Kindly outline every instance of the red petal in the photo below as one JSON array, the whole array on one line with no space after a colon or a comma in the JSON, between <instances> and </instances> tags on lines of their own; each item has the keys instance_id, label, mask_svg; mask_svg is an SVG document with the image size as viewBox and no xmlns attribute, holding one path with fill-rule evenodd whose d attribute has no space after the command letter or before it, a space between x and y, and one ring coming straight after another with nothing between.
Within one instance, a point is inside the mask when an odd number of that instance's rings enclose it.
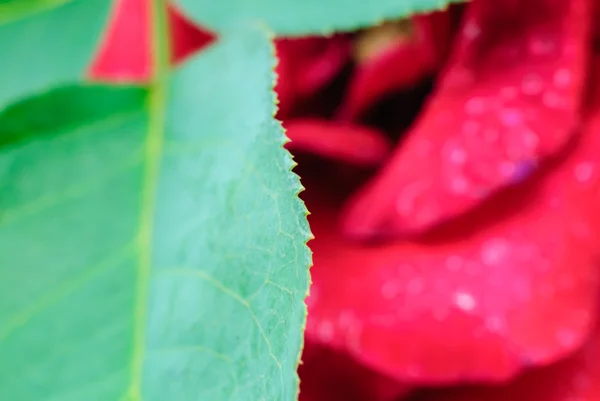
<instances>
[{"instance_id":1,"label":"red petal","mask_svg":"<svg viewBox=\"0 0 600 401\"><path fill-rule=\"evenodd\" d=\"M284 122L287 136L292 140L285 145L288 149L294 151L298 150L311 152L323 156L358 165L378 165L384 160L391 150L391 144L383 134L374 129L360 126L315 119L292 119Z\"/></svg>"},{"instance_id":2,"label":"red petal","mask_svg":"<svg viewBox=\"0 0 600 401\"><path fill-rule=\"evenodd\" d=\"M150 78L152 68L150 34L150 15L149 2L145 0L117 0L113 16L97 56L90 67L90 76L94 79L114 81L144 81ZM175 61L179 61L194 52L205 46L213 40L214 36L194 25L170 5L168 9L172 39L172 57Z\"/></svg>"},{"instance_id":3,"label":"red petal","mask_svg":"<svg viewBox=\"0 0 600 401\"><path fill-rule=\"evenodd\" d=\"M532 401L536 400L545 401L600 401L600 332L597 330L593 337L584 348L573 357L550 366L533 370L504 385L498 386L492 386L462 387L458 389L440 390L414 398L414 401Z\"/></svg>"},{"instance_id":4,"label":"red petal","mask_svg":"<svg viewBox=\"0 0 600 401\"><path fill-rule=\"evenodd\" d=\"M600 188L600 118L600 107L596 107L597 114L580 138L552 164L538 172L533 184L517 186L501 192L473 212L430 234L418 243L395 242L371 246L348 242L334 230L338 203L327 201L325 188L318 189L305 179L307 204L312 214L309 218L315 239L309 243L314 253L307 336L351 353L358 359L383 372L399 379L426 382L452 381L458 378L479 379L506 379L526 365L552 362L577 348L588 334L596 312L596 297L598 290L598 260L600 249L600 213L598 207Z\"/></svg>"},{"instance_id":5,"label":"red petal","mask_svg":"<svg viewBox=\"0 0 600 401\"><path fill-rule=\"evenodd\" d=\"M182 61L187 57L209 45L209 44L217 38L210 32L196 25L190 20L174 6L169 4L168 7L168 14L170 19L169 24L171 32L172 62L177 63Z\"/></svg>"},{"instance_id":6,"label":"red petal","mask_svg":"<svg viewBox=\"0 0 600 401\"><path fill-rule=\"evenodd\" d=\"M280 118L289 113L297 97L301 98L311 96L321 89L335 77L349 59L350 51L350 42L347 36L338 35L330 38L314 37L295 39L277 39L276 44L277 54L279 61L277 68L278 80L276 88L280 101L280 109L279 114Z\"/></svg>"},{"instance_id":7,"label":"red petal","mask_svg":"<svg viewBox=\"0 0 600 401\"><path fill-rule=\"evenodd\" d=\"M376 100L394 91L414 85L437 70L449 43L451 23L449 12L437 12L430 14L413 17L413 27L415 31L411 38L399 37L397 42L358 66L350 84L347 95L340 109L340 117L345 120L354 119Z\"/></svg>"},{"instance_id":8,"label":"red petal","mask_svg":"<svg viewBox=\"0 0 600 401\"><path fill-rule=\"evenodd\" d=\"M303 361L298 370L301 382L299 401L399 401L399 398L405 395L410 391L409 387L387 377L381 375L357 363L347 356L307 341L304 352Z\"/></svg>"},{"instance_id":9,"label":"red petal","mask_svg":"<svg viewBox=\"0 0 600 401\"><path fill-rule=\"evenodd\" d=\"M528 176L542 157L553 154L564 146L579 120L580 99L584 88L584 71L587 65L590 0L513 0L491 1L475 0L470 6L450 65L427 109L389 164L367 189L354 199L345 217L344 228L350 235L365 237L389 234L396 235L422 229L468 210L503 186L512 184Z\"/></svg>"}]
</instances>

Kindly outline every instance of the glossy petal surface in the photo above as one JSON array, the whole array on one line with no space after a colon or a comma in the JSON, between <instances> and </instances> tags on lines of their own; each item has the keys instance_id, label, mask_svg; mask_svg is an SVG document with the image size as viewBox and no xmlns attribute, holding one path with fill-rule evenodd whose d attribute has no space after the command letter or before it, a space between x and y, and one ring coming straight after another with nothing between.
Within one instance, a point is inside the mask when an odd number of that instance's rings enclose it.
<instances>
[{"instance_id":1,"label":"glossy petal surface","mask_svg":"<svg viewBox=\"0 0 600 401\"><path fill-rule=\"evenodd\" d=\"M534 400L553 401L596 401L600 399L600 334L597 330L589 342L578 352L574 356L550 366L541 368L535 369L506 384L497 386L479 386L475 387L467 386L455 389L439 390L417 396L409 400L414 401L530 401Z\"/></svg>"},{"instance_id":2,"label":"glossy petal surface","mask_svg":"<svg viewBox=\"0 0 600 401\"><path fill-rule=\"evenodd\" d=\"M314 253L313 284L309 301L309 320L307 331L309 337L351 353L372 367L401 379L411 379L418 382L445 382L461 378L497 380L509 377L526 365L549 363L576 349L585 339L595 318L600 217L598 210L600 183L600 160L598 156L600 123L596 119L590 122L584 133L559 156L536 174L535 180L500 193L471 213L422 237L419 242L411 243L400 241L370 245L348 242L336 229L336 216L340 201L325 198L326 189L317 177L304 177L307 204L312 214L309 218L315 239L309 243Z\"/></svg>"},{"instance_id":3,"label":"glossy petal surface","mask_svg":"<svg viewBox=\"0 0 600 401\"><path fill-rule=\"evenodd\" d=\"M363 238L378 236L396 236L418 231L469 210L501 188L519 182L533 173L543 158L562 150L580 122L579 110L583 92L587 61L590 14L589 0L574 0L490 1L476 0L470 5L450 63L425 111L385 169L351 204L345 216L344 227L348 234Z\"/></svg>"}]
</instances>

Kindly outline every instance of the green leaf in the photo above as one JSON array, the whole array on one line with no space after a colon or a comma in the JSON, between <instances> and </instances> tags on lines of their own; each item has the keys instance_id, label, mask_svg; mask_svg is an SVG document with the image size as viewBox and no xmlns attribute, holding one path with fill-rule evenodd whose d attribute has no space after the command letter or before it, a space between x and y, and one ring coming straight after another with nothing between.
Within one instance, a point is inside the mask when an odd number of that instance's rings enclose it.
<instances>
[{"instance_id":1,"label":"green leaf","mask_svg":"<svg viewBox=\"0 0 600 401\"><path fill-rule=\"evenodd\" d=\"M8 104L33 93L46 91L57 85L69 83L84 78L86 70L96 50L109 13L112 1L108 0L13 0L0 5L0 49L2 49L2 72L0 76L0 110Z\"/></svg>"},{"instance_id":2,"label":"green leaf","mask_svg":"<svg viewBox=\"0 0 600 401\"><path fill-rule=\"evenodd\" d=\"M184 10L200 24L220 32L240 23L251 21L258 21L266 23L277 35L292 36L315 34L327 34L338 31L347 31L376 24L385 20L409 16L415 13L442 9L452 2L457 2L463 0L382 0L368 1L346 0L179 0Z\"/></svg>"},{"instance_id":3,"label":"green leaf","mask_svg":"<svg viewBox=\"0 0 600 401\"><path fill-rule=\"evenodd\" d=\"M267 35L256 29L240 28L175 72L168 83L150 89L72 86L12 106L0 115L0 383L4 400L66 401L295 400L298 382L296 372L306 312L304 300L308 288L310 255L306 242L310 235L303 203L296 196L302 186L291 171L292 159L282 147L285 138L280 124L274 120L273 49Z\"/></svg>"}]
</instances>

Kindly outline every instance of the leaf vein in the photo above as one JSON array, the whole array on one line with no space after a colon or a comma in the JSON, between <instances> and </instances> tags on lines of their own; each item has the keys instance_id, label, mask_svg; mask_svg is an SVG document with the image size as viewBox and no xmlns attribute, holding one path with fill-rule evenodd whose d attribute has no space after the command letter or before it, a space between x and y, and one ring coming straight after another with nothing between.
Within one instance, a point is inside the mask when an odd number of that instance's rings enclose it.
<instances>
[{"instance_id":1,"label":"leaf vein","mask_svg":"<svg viewBox=\"0 0 600 401\"><path fill-rule=\"evenodd\" d=\"M126 258L134 249L132 242L114 253L109 255L95 265L81 269L82 273L69 279L53 290L41 295L37 300L14 313L13 315L1 320L5 323L0 327L0 344L16 330L25 324L31 319L53 305L57 303L77 289L81 287L100 274L111 268L118 266L120 262Z\"/></svg>"},{"instance_id":2,"label":"leaf vein","mask_svg":"<svg viewBox=\"0 0 600 401\"><path fill-rule=\"evenodd\" d=\"M275 363L279 370L281 378L281 384L283 388L282 366L280 362L273 352L271 344L262 325L256 316L249 302L236 292L232 290L223 283L211 275L201 270L188 267L170 267L163 270L159 273L167 275L169 274L193 277L201 279L227 295L247 309L252 319L268 349L270 357Z\"/></svg>"},{"instance_id":3,"label":"leaf vein","mask_svg":"<svg viewBox=\"0 0 600 401\"><path fill-rule=\"evenodd\" d=\"M0 221L4 224L15 221L30 215L39 213L56 206L58 206L69 200L83 197L92 192L101 189L110 183L111 180L120 174L138 165L142 160L142 153L138 151L133 154L132 157L110 169L107 174L94 180L70 186L59 192L48 194L42 197L11 209L7 209L0 212Z\"/></svg>"}]
</instances>

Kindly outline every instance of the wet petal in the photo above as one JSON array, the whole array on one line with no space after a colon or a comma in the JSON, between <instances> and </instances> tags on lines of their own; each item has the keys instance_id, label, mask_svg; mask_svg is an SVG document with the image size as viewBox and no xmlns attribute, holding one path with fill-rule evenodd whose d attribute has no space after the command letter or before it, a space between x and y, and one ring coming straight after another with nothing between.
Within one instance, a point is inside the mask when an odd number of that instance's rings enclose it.
<instances>
[{"instance_id":1,"label":"wet petal","mask_svg":"<svg viewBox=\"0 0 600 401\"><path fill-rule=\"evenodd\" d=\"M309 342L304 346L303 361L298 370L301 382L299 401L398 401L410 391L409 387L385 376L379 374L353 361L350 357L314 343Z\"/></svg>"},{"instance_id":2,"label":"wet petal","mask_svg":"<svg viewBox=\"0 0 600 401\"><path fill-rule=\"evenodd\" d=\"M339 201L327 203L326 190L314 185L309 176L302 178L307 190L303 195L312 214L308 217L316 239L309 243L314 254L307 337L348 352L375 369L402 380L427 383L469 379L501 380L511 376L525 366L544 364L554 361L577 349L588 335L596 313L600 243L600 135L600 107L579 140L575 141L558 157L537 173L532 181L501 192L473 212L433 231L415 243L397 242L369 245L349 242L334 229Z\"/></svg>"},{"instance_id":3,"label":"wet petal","mask_svg":"<svg viewBox=\"0 0 600 401\"><path fill-rule=\"evenodd\" d=\"M149 25L150 17L149 3L145 0L118 0L113 13L113 17L97 56L90 67L90 73L91 78L100 80L138 82L148 80L151 75L152 62L151 57L150 29ZM172 39L172 57L175 63L207 45L213 40L214 36L194 25L170 4L168 9Z\"/></svg>"},{"instance_id":4,"label":"wet petal","mask_svg":"<svg viewBox=\"0 0 600 401\"><path fill-rule=\"evenodd\" d=\"M375 129L361 126L316 119L291 119L284 122L286 135L292 140L285 145L289 150L310 152L328 158L359 165L378 165L389 155L392 145L382 133Z\"/></svg>"},{"instance_id":5,"label":"wet petal","mask_svg":"<svg viewBox=\"0 0 600 401\"><path fill-rule=\"evenodd\" d=\"M421 80L435 72L444 56L450 41L450 14L446 12L437 12L430 14L416 16L411 21L411 31L405 32L399 29L394 30L386 26L376 27L364 34L366 40L373 41L372 49L368 55L363 55L364 60L359 60L356 70L349 85L348 91L340 110L340 118L350 120L355 118L374 102L378 100L386 94L418 84ZM369 35L386 35L390 37L382 39L375 37L371 39ZM390 43L378 44L385 40Z\"/></svg>"},{"instance_id":6,"label":"wet petal","mask_svg":"<svg viewBox=\"0 0 600 401\"><path fill-rule=\"evenodd\" d=\"M595 401L600 400L600 333L597 329L590 341L578 352L574 356L550 366L533 370L504 385L496 386L466 386L456 389L437 390L411 398L410 401L531 401L535 400L552 401Z\"/></svg>"},{"instance_id":7,"label":"wet petal","mask_svg":"<svg viewBox=\"0 0 600 401\"><path fill-rule=\"evenodd\" d=\"M589 23L589 0L575 0L489 1L475 0L469 7L451 62L427 108L385 169L350 205L345 215L344 230L352 236L366 237L407 234L465 212L502 187L525 179L534 171L541 158L555 153L564 147L577 125L587 63Z\"/></svg>"}]
</instances>

